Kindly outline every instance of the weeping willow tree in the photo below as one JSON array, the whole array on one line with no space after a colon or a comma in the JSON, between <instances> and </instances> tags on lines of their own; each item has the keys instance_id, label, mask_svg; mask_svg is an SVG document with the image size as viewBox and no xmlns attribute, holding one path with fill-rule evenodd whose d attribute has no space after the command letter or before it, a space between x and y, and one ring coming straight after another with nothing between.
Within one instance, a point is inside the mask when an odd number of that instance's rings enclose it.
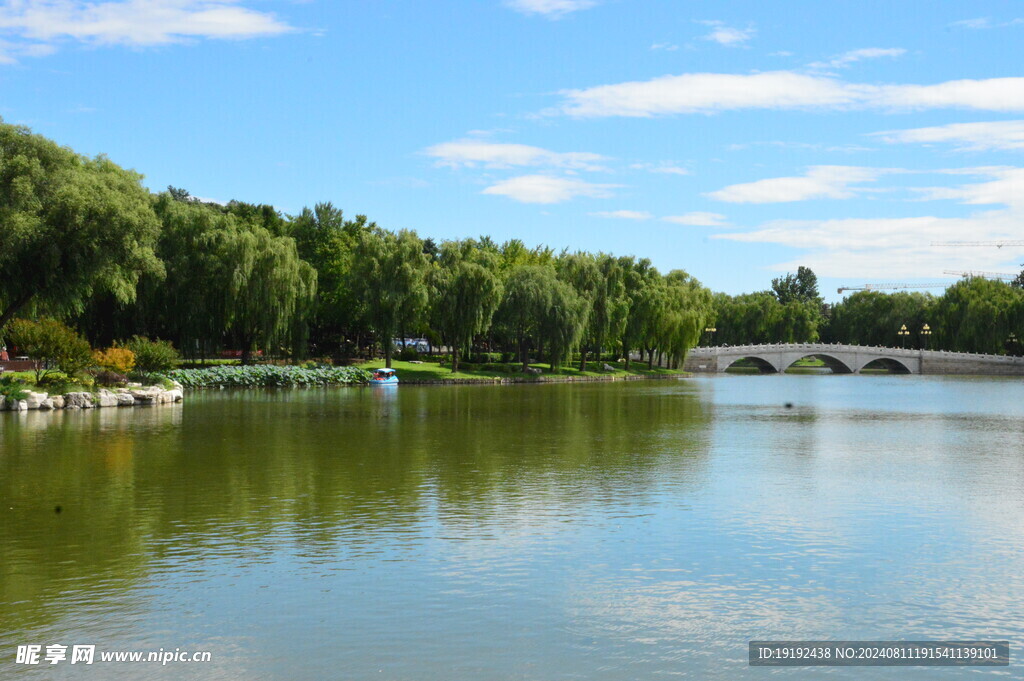
<instances>
[{"instance_id":1,"label":"weeping willow tree","mask_svg":"<svg viewBox=\"0 0 1024 681\"><path fill-rule=\"evenodd\" d=\"M668 355L670 367L680 368L688 350L696 345L707 322L713 317L713 301L711 292L700 284L700 282L684 271L674 270L665 276L664 312L662 316L661 345Z\"/></svg>"},{"instance_id":2,"label":"weeping willow tree","mask_svg":"<svg viewBox=\"0 0 1024 681\"><path fill-rule=\"evenodd\" d=\"M552 268L539 265L517 265L510 270L504 285L504 297L496 315L497 320L502 329L504 335L512 339L516 347L523 370L528 369L528 345L530 340L538 335L545 315L552 307L552 291L556 282L555 272Z\"/></svg>"},{"instance_id":3,"label":"weeping willow tree","mask_svg":"<svg viewBox=\"0 0 1024 681\"><path fill-rule=\"evenodd\" d=\"M474 241L448 242L442 245L437 269L432 273L433 294L431 318L438 333L451 350L452 372L457 372L460 352L468 350L474 337L489 328L494 314L502 300L502 284L496 273L497 258L492 251L479 249Z\"/></svg>"},{"instance_id":4,"label":"weeping willow tree","mask_svg":"<svg viewBox=\"0 0 1024 681\"><path fill-rule=\"evenodd\" d=\"M122 303L135 299L137 282L143 273L160 274L163 270L153 251L159 228L140 174L121 168L102 156L90 160L23 127L4 124L0 118L0 329L30 302L59 316L80 312L95 293L106 292Z\"/></svg>"},{"instance_id":5,"label":"weeping willow tree","mask_svg":"<svg viewBox=\"0 0 1024 681\"><path fill-rule=\"evenodd\" d=\"M381 345L384 353L386 366L391 367L393 351L393 338L400 329L415 327L417 320L428 302L425 280L428 272L428 260L423 251L423 243L414 232L403 230L397 234L383 230L369 230L361 233L353 253L352 266L348 274L347 283L354 296L366 302L365 320Z\"/></svg>"},{"instance_id":6,"label":"weeping willow tree","mask_svg":"<svg viewBox=\"0 0 1024 681\"><path fill-rule=\"evenodd\" d=\"M212 249L220 264L225 308L229 311L226 331L237 339L243 351L243 363L248 363L254 348L270 349L293 336L295 319L311 311L316 294L317 273L313 267L299 258L294 239L276 236L263 227L242 227L216 232Z\"/></svg>"},{"instance_id":7,"label":"weeping willow tree","mask_svg":"<svg viewBox=\"0 0 1024 681\"><path fill-rule=\"evenodd\" d=\"M634 349L644 350L650 346L653 358L653 345L650 341L659 303L660 286L662 282L662 276L647 258L630 263L625 270L624 281L627 300L626 319L623 325L620 341L626 362L625 369L630 369L631 354Z\"/></svg>"},{"instance_id":8,"label":"weeping willow tree","mask_svg":"<svg viewBox=\"0 0 1024 681\"><path fill-rule=\"evenodd\" d=\"M571 356L578 346L585 327L587 304L570 285L553 278L547 308L541 320L540 331L548 349L551 373L557 372L567 357Z\"/></svg>"}]
</instances>

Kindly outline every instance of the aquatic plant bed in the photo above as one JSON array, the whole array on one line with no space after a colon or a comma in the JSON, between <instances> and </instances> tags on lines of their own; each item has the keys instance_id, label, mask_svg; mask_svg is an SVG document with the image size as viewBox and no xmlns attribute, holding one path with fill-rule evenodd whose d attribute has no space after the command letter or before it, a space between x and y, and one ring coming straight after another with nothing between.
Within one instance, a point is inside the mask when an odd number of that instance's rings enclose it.
<instances>
[{"instance_id":1,"label":"aquatic plant bed","mask_svg":"<svg viewBox=\"0 0 1024 681\"><path fill-rule=\"evenodd\" d=\"M368 383L370 376L369 372L357 367L340 367L326 366L310 367L265 365L243 366L225 366L221 365L200 369L179 369L170 371L165 374L170 379L179 383L186 389L197 389L243 387L285 387L339 385L356 385Z\"/></svg>"}]
</instances>

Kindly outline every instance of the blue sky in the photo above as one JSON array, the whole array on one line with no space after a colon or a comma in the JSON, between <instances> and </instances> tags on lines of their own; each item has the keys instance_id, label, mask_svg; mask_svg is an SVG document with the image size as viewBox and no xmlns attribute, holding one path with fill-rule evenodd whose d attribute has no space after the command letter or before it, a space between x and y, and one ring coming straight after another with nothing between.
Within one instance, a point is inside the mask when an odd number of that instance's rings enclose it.
<instances>
[{"instance_id":1,"label":"blue sky","mask_svg":"<svg viewBox=\"0 0 1024 681\"><path fill-rule=\"evenodd\" d=\"M0 3L0 115L88 154L102 153L141 172L155 191L173 183L203 198L272 203L287 214L324 200L393 229L410 228L437 240L489 234L496 239L648 257L663 271L684 268L714 289L734 293L767 288L771 278L803 264L815 269L829 298L842 283L953 281L947 270L1016 273L1024 259L1024 248L942 247L932 242L1024 239L1024 76L1021 72L1024 9L1007 2L743 2L695 3L631 0L330 1L326 0L10 0Z\"/></svg>"}]
</instances>

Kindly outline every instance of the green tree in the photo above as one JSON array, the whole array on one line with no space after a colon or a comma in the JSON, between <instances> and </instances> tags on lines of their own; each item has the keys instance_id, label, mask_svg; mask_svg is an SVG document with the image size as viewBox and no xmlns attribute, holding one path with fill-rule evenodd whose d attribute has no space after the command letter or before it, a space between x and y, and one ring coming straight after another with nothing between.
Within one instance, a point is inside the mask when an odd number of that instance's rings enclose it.
<instances>
[{"instance_id":1,"label":"green tree","mask_svg":"<svg viewBox=\"0 0 1024 681\"><path fill-rule=\"evenodd\" d=\"M713 314L713 301L711 292L685 271L675 270L665 276L664 311L661 322L660 345L668 355L670 365L675 368L680 367L684 361L686 353L699 342L700 336Z\"/></svg>"},{"instance_id":2,"label":"green tree","mask_svg":"<svg viewBox=\"0 0 1024 681\"><path fill-rule=\"evenodd\" d=\"M103 156L88 159L24 128L0 122L0 282L0 329L31 301L61 315L79 312L96 292L109 292L117 301L129 302L135 299L137 282L143 273L160 274L161 266L153 251L159 229L147 190L141 185L142 175L121 168Z\"/></svg>"},{"instance_id":3,"label":"green tree","mask_svg":"<svg viewBox=\"0 0 1024 681\"><path fill-rule=\"evenodd\" d=\"M539 265L519 265L511 269L504 283L504 297L496 316L505 334L514 341L521 364L524 371L528 368L528 346L531 338L536 338L540 331L542 322L552 307L552 294L556 279L552 268Z\"/></svg>"},{"instance_id":4,"label":"green tree","mask_svg":"<svg viewBox=\"0 0 1024 681\"><path fill-rule=\"evenodd\" d=\"M92 352L88 342L72 329L57 320L46 318L36 321L17 318L10 323L8 335L11 342L33 362L36 383L57 368L70 376L88 367L92 362Z\"/></svg>"},{"instance_id":5,"label":"green tree","mask_svg":"<svg viewBox=\"0 0 1024 681\"><path fill-rule=\"evenodd\" d=\"M662 282L662 277L647 258L632 263L625 271L624 283L628 304L625 323L622 328L621 344L626 360L626 370L630 367L631 352L635 349L643 351L651 338L653 325L656 324L656 315L661 304L659 288ZM653 362L653 348L650 361Z\"/></svg>"},{"instance_id":6,"label":"green tree","mask_svg":"<svg viewBox=\"0 0 1024 681\"><path fill-rule=\"evenodd\" d=\"M215 234L213 252L220 265L219 275L224 278L222 290L228 315L227 331L237 337L243 352L243 363L248 363L253 349L258 347L269 349L289 338L295 319L309 313L315 296L317 276L313 267L299 258L293 238L273 236L266 228L260 226L221 231Z\"/></svg>"},{"instance_id":7,"label":"green tree","mask_svg":"<svg viewBox=\"0 0 1024 681\"><path fill-rule=\"evenodd\" d=\"M961 280L948 288L936 302L932 310L935 346L956 351L1001 354L1006 352L1007 342L1010 332L1020 338L1024 319L1024 292L1005 282L991 280L980 277L972 277Z\"/></svg>"},{"instance_id":8,"label":"green tree","mask_svg":"<svg viewBox=\"0 0 1024 681\"><path fill-rule=\"evenodd\" d=\"M392 367L393 339L400 330L414 327L427 302L425 279L427 272L427 258L423 251L423 244L414 232L403 230L396 234L379 229L361 232L353 254L352 266L348 278L348 286L355 296L365 302L364 318L382 346L387 367Z\"/></svg>"},{"instance_id":9,"label":"green tree","mask_svg":"<svg viewBox=\"0 0 1024 681\"><path fill-rule=\"evenodd\" d=\"M816 274L809 268L799 265L796 275L787 273L784 277L772 279L772 290L783 305L795 300L821 302Z\"/></svg>"},{"instance_id":10,"label":"green tree","mask_svg":"<svg viewBox=\"0 0 1024 681\"><path fill-rule=\"evenodd\" d=\"M458 372L459 351L468 350L473 338L489 328L494 314L502 300L502 284L496 273L497 259L493 253L479 249L474 241L466 240L461 242L447 242L443 244L438 257L439 267L435 269L432 277L434 293L431 316L442 339L451 348L452 372Z\"/></svg>"},{"instance_id":11,"label":"green tree","mask_svg":"<svg viewBox=\"0 0 1024 681\"><path fill-rule=\"evenodd\" d=\"M570 356L578 346L585 327L587 304L568 283L558 280L550 266L546 268L550 296L546 298L547 307L541 319L538 331L546 344L552 374L557 372L566 358Z\"/></svg>"},{"instance_id":12,"label":"green tree","mask_svg":"<svg viewBox=\"0 0 1024 681\"><path fill-rule=\"evenodd\" d=\"M926 323L933 328L937 322L933 313L936 300L930 293L900 291L889 294L877 291L857 291L834 306L826 331L828 340L851 344L894 347L902 344L897 333L904 324L911 333L911 347L922 347L926 339L921 337L919 333ZM932 342L931 347L938 347L937 338Z\"/></svg>"}]
</instances>

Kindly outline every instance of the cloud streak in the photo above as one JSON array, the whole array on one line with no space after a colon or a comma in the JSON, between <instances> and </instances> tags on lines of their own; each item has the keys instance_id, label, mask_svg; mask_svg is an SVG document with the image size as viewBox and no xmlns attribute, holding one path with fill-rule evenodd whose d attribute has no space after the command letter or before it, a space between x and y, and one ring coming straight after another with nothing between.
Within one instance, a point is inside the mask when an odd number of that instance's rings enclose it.
<instances>
[{"instance_id":1,"label":"cloud streak","mask_svg":"<svg viewBox=\"0 0 1024 681\"><path fill-rule=\"evenodd\" d=\"M759 204L793 202L815 199L842 199L851 198L856 195L858 189L849 185L873 181L884 171L877 169L849 166L813 166L802 176L771 178L748 183L736 184L707 194L710 198L731 203L744 203Z\"/></svg>"},{"instance_id":2,"label":"cloud streak","mask_svg":"<svg viewBox=\"0 0 1024 681\"><path fill-rule=\"evenodd\" d=\"M901 56L907 52L902 48L862 48L850 51L837 56L826 62L816 62L809 65L813 68L847 68L852 64L867 59L871 59L885 57L896 57Z\"/></svg>"},{"instance_id":3,"label":"cloud streak","mask_svg":"<svg viewBox=\"0 0 1024 681\"><path fill-rule=\"evenodd\" d=\"M596 171L605 169L598 164L605 159L601 155L585 152L556 152L533 146L518 144L496 143L473 139L464 139L435 145L426 149L425 154L437 159L437 165L444 167L474 167L478 165L489 168L504 168L532 166Z\"/></svg>"},{"instance_id":4,"label":"cloud streak","mask_svg":"<svg viewBox=\"0 0 1024 681\"><path fill-rule=\"evenodd\" d=\"M561 203L578 197L607 198L612 195L612 190L619 185L589 183L583 180L545 175L526 175L506 179L484 189L482 194L503 196L522 203L549 204Z\"/></svg>"},{"instance_id":5,"label":"cloud streak","mask_svg":"<svg viewBox=\"0 0 1024 681\"><path fill-rule=\"evenodd\" d=\"M94 45L150 46L177 43L198 39L247 39L284 34L295 29L269 13L247 8L236 0L133 0L98 2L86 2L82 0L11 0L0 8L0 53L7 55L9 61L18 56L39 56L52 52L57 44L70 41Z\"/></svg>"},{"instance_id":6,"label":"cloud streak","mask_svg":"<svg viewBox=\"0 0 1024 681\"><path fill-rule=\"evenodd\" d=\"M596 5L595 0L506 0L505 5L518 12L528 15L537 15L552 19L557 19L574 12L590 8Z\"/></svg>"},{"instance_id":7,"label":"cloud streak","mask_svg":"<svg viewBox=\"0 0 1024 681\"><path fill-rule=\"evenodd\" d=\"M696 211L676 216L668 216L661 218L662 221L687 226L724 227L729 225L726 221L726 216L718 213L708 212Z\"/></svg>"},{"instance_id":8,"label":"cloud streak","mask_svg":"<svg viewBox=\"0 0 1024 681\"><path fill-rule=\"evenodd\" d=\"M638 221L645 221L653 218L652 214L645 211L623 210L618 210L614 211L602 211L590 213L591 216L609 219L620 219Z\"/></svg>"},{"instance_id":9,"label":"cloud streak","mask_svg":"<svg viewBox=\"0 0 1024 681\"><path fill-rule=\"evenodd\" d=\"M740 29L735 28L727 25L721 21L714 20L712 21L703 21L702 23L712 28L711 32L702 38L726 47L736 47L741 45L751 39L756 32L754 28Z\"/></svg>"},{"instance_id":10,"label":"cloud streak","mask_svg":"<svg viewBox=\"0 0 1024 681\"><path fill-rule=\"evenodd\" d=\"M996 111L1024 111L1024 78L1018 77L950 81L929 85L904 84L884 85L853 83L829 76L804 74L793 71L773 71L750 74L693 73L563 91L564 101L558 109L560 113L577 117L649 117L679 114L758 109L793 110L856 110L860 109L915 110L950 108Z\"/></svg>"},{"instance_id":11,"label":"cloud streak","mask_svg":"<svg viewBox=\"0 0 1024 681\"><path fill-rule=\"evenodd\" d=\"M958 123L939 126L879 132L872 135L891 143L913 143L920 144L951 143L961 150L981 151L990 150L1011 150L1024 149L1024 120L1010 120L988 122Z\"/></svg>"}]
</instances>

